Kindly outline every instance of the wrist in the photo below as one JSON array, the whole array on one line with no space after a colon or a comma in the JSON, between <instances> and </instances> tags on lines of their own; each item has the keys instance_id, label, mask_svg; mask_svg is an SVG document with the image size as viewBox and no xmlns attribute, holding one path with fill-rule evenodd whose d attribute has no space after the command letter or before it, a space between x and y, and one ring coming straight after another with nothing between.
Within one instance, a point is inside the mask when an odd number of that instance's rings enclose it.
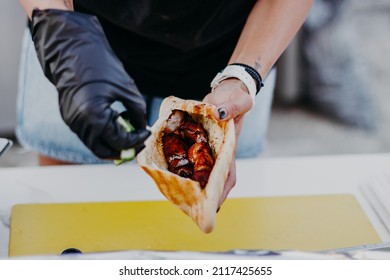
<instances>
[{"instance_id":1,"label":"wrist","mask_svg":"<svg viewBox=\"0 0 390 280\"><path fill-rule=\"evenodd\" d=\"M246 72L253 78L256 84L256 96L260 91L260 90L264 85L263 80L259 72L254 68L249 65L242 63L233 63L228 65L235 65L243 67Z\"/></svg>"},{"instance_id":2,"label":"wrist","mask_svg":"<svg viewBox=\"0 0 390 280\"><path fill-rule=\"evenodd\" d=\"M250 95L249 91L247 87L240 79L233 77L232 78L228 78L221 81L218 86L218 90L220 88L223 90L228 88L226 87L233 88L234 88L234 91L240 91L247 94L248 95Z\"/></svg>"},{"instance_id":3,"label":"wrist","mask_svg":"<svg viewBox=\"0 0 390 280\"><path fill-rule=\"evenodd\" d=\"M263 84L261 77L256 70L251 67L244 64L230 64L215 76L211 83L212 91L223 81L234 78L240 80L245 86L248 92L252 99L254 106L255 102L255 97Z\"/></svg>"}]
</instances>

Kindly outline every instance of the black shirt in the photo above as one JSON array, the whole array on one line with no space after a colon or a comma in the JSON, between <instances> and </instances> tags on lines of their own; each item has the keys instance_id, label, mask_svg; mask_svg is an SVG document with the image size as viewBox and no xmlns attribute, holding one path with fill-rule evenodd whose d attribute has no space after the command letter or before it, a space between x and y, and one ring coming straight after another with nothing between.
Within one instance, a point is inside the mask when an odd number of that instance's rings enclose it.
<instances>
[{"instance_id":1,"label":"black shirt","mask_svg":"<svg viewBox=\"0 0 390 280\"><path fill-rule=\"evenodd\" d=\"M163 1L153 0L74 0L75 11L96 15L100 21L112 48L124 65L128 73L135 81L142 94L164 97L170 95L186 98L201 99L210 91L210 82L217 72L225 67L234 49L246 20L256 0L167 0Z\"/></svg>"}]
</instances>

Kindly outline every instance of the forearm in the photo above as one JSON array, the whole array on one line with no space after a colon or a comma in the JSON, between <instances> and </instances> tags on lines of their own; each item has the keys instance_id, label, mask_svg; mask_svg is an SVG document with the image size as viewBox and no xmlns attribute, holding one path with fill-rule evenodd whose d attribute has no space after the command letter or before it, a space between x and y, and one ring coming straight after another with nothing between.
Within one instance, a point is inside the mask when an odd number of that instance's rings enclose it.
<instances>
[{"instance_id":1,"label":"forearm","mask_svg":"<svg viewBox=\"0 0 390 280\"><path fill-rule=\"evenodd\" d=\"M52 9L69 10L73 10L73 0L20 0L20 2L30 19L31 19L32 12L34 8L43 9Z\"/></svg>"},{"instance_id":2,"label":"forearm","mask_svg":"<svg viewBox=\"0 0 390 280\"><path fill-rule=\"evenodd\" d=\"M255 68L260 74L264 78L291 41L303 23L314 0L258 0L249 16L236 47L229 62L230 63L238 62L247 64Z\"/></svg>"}]
</instances>

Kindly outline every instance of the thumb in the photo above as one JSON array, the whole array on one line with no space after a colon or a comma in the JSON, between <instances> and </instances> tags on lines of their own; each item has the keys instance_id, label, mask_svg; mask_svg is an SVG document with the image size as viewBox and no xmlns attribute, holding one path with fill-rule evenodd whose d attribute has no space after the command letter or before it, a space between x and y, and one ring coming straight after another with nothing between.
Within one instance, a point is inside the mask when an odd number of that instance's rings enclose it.
<instances>
[{"instance_id":1,"label":"thumb","mask_svg":"<svg viewBox=\"0 0 390 280\"><path fill-rule=\"evenodd\" d=\"M217 119L226 121L232 119L234 119L241 115L243 115L248 112L252 107L252 102L248 102L248 99L243 99L239 98L233 102L228 102L220 104L215 108L214 114Z\"/></svg>"}]
</instances>

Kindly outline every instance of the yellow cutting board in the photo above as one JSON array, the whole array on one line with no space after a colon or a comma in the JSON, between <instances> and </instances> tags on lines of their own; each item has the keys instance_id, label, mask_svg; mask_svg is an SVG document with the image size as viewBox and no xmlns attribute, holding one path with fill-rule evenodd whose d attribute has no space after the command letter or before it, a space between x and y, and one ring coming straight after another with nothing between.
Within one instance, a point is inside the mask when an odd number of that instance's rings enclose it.
<instances>
[{"instance_id":1,"label":"yellow cutting board","mask_svg":"<svg viewBox=\"0 0 390 280\"><path fill-rule=\"evenodd\" d=\"M67 248L76 248L84 252L96 252L126 250L178 250L201 251L223 251L235 249L259 249L282 250L294 249L308 251L326 250L382 242L357 201L352 195L266 197L229 199L225 202L217 216L217 227L211 234L203 234L192 221L172 204L167 201L85 203L61 204L31 204L17 205L12 209L10 234L9 255L14 256L48 254L59 254Z\"/></svg>"}]
</instances>

